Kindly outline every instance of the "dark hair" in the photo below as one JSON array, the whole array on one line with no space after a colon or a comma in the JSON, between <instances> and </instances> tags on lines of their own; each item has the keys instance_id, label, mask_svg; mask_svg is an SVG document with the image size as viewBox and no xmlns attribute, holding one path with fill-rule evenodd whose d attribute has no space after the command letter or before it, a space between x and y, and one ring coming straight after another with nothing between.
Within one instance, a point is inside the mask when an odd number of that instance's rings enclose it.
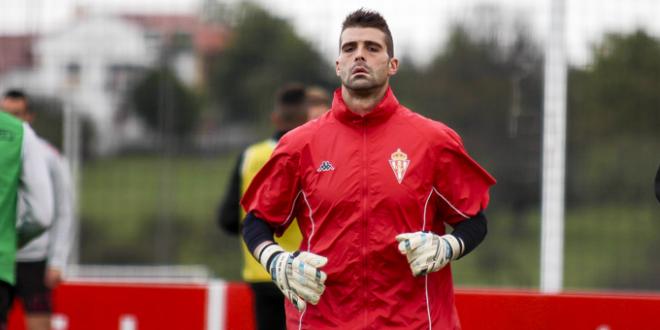
<instances>
[{"instance_id":1,"label":"dark hair","mask_svg":"<svg viewBox=\"0 0 660 330\"><path fill-rule=\"evenodd\" d=\"M4 95L5 98L20 99L25 99L23 100L27 101L27 97L26 93L19 89L10 89L6 91Z\"/></svg>"},{"instance_id":2,"label":"dark hair","mask_svg":"<svg viewBox=\"0 0 660 330\"><path fill-rule=\"evenodd\" d=\"M385 41L389 57L393 57L394 52L393 45L393 39L386 20L377 12L368 10L361 8L351 13L347 16L342 24L342 33L345 29L353 27L375 28L383 32L386 36ZM340 48L341 46L341 36L340 38Z\"/></svg>"},{"instance_id":3,"label":"dark hair","mask_svg":"<svg viewBox=\"0 0 660 330\"><path fill-rule=\"evenodd\" d=\"M291 105L299 105L304 103L305 99L305 95L306 91L304 86L300 84L296 83L289 83L278 90L276 98L276 102L280 105L284 106Z\"/></svg>"},{"instance_id":4,"label":"dark hair","mask_svg":"<svg viewBox=\"0 0 660 330\"><path fill-rule=\"evenodd\" d=\"M276 92L276 105L275 110L280 112L282 119L287 122L297 121L298 117L306 115L306 89L302 84L294 83L290 83L285 85Z\"/></svg>"},{"instance_id":5,"label":"dark hair","mask_svg":"<svg viewBox=\"0 0 660 330\"><path fill-rule=\"evenodd\" d=\"M20 89L8 89L4 94L3 98L5 98L24 101L26 107L26 111L31 112L32 112L27 94L22 90Z\"/></svg>"}]
</instances>

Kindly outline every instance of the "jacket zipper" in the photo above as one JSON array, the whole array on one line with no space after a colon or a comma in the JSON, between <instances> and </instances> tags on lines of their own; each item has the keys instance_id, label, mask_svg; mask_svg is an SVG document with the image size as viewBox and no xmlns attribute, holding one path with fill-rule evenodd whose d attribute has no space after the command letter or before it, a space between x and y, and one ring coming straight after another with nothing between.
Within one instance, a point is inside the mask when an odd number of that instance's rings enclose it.
<instances>
[{"instance_id":1,"label":"jacket zipper","mask_svg":"<svg viewBox=\"0 0 660 330\"><path fill-rule=\"evenodd\" d=\"M368 218L367 214L368 208L368 204L367 200L368 194L368 186L367 181L368 173L367 166L368 168L367 149L367 124L366 119L363 119L363 189L363 219L362 238L363 236L362 245L362 254L364 262L363 269L363 283L362 287L365 306L364 318L363 320L364 324L363 329L368 328L368 321L369 303L367 294L368 290L367 286L368 284L367 278L368 272L368 261L367 254L368 250L367 246L368 242Z\"/></svg>"}]
</instances>

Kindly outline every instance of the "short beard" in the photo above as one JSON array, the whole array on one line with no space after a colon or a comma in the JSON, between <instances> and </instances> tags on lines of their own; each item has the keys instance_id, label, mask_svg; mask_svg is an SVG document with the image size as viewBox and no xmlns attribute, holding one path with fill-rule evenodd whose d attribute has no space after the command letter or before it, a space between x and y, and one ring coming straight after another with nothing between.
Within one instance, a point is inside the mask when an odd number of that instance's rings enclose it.
<instances>
[{"instance_id":1,"label":"short beard","mask_svg":"<svg viewBox=\"0 0 660 330\"><path fill-rule=\"evenodd\" d=\"M346 89L350 90L353 94L362 95L368 95L372 93L372 92L380 89L384 84L378 84L371 81L366 84L358 83L357 84L349 82L347 83L343 83Z\"/></svg>"}]
</instances>

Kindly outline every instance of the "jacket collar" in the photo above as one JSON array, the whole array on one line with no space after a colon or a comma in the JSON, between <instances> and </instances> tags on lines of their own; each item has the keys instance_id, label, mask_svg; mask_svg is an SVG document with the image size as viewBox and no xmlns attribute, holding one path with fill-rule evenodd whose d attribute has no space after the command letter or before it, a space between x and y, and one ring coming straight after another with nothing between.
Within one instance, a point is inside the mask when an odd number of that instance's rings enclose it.
<instances>
[{"instance_id":1,"label":"jacket collar","mask_svg":"<svg viewBox=\"0 0 660 330\"><path fill-rule=\"evenodd\" d=\"M391 117L399 106L399 103L392 91L391 87L388 87L384 97L374 109L365 115L360 115L350 110L345 103L342 97L341 87L335 90L331 110L334 116L340 121L347 124L359 125L364 123L373 124L382 123Z\"/></svg>"}]
</instances>

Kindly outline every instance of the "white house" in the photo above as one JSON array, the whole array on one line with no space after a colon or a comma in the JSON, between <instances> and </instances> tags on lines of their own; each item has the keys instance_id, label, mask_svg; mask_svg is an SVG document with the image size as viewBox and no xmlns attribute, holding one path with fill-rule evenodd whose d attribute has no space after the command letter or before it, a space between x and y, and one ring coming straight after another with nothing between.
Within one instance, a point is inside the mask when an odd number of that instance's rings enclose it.
<instances>
[{"instance_id":1,"label":"white house","mask_svg":"<svg viewBox=\"0 0 660 330\"><path fill-rule=\"evenodd\" d=\"M138 76L143 69L152 65L156 57L156 49L148 49L143 37L143 31L139 26L118 18L97 16L81 19L69 28L53 34L42 37L36 44L33 50L36 66L34 78L40 92L49 95L56 95L71 103L74 109L92 119L97 132L96 149L99 153L106 153L113 150L125 135L114 120L125 90L131 79Z\"/></svg>"},{"instance_id":2,"label":"white house","mask_svg":"<svg viewBox=\"0 0 660 330\"><path fill-rule=\"evenodd\" d=\"M83 13L72 24L54 32L30 39L32 46L29 65L15 65L0 73L0 90L16 87L25 89L28 93L58 98L70 105L75 112L91 119L95 127L96 137L92 149L101 155L111 153L120 146L133 143L143 137L145 128L131 112L120 112L127 90L135 80L141 77L145 70L156 65L165 45L179 35L190 40L190 48L179 52L171 60L170 64L181 81L192 87L204 82L204 58L221 50L228 36L227 28L219 25L202 23L197 17L188 15L109 15L101 13L91 14Z\"/></svg>"},{"instance_id":3,"label":"white house","mask_svg":"<svg viewBox=\"0 0 660 330\"><path fill-rule=\"evenodd\" d=\"M90 119L95 127L96 135L93 150L101 154L112 152L123 140L140 134L140 125L124 122L120 125L115 120L125 89L129 86L129 82L154 63L158 49L149 49L145 42L142 28L135 24L119 18L102 16L90 16L74 22L73 25L56 32L42 36L35 41L32 48L33 68L10 71L0 78L0 86L3 90L12 87L22 88L32 94L54 97L69 103L76 112Z\"/></svg>"}]
</instances>

